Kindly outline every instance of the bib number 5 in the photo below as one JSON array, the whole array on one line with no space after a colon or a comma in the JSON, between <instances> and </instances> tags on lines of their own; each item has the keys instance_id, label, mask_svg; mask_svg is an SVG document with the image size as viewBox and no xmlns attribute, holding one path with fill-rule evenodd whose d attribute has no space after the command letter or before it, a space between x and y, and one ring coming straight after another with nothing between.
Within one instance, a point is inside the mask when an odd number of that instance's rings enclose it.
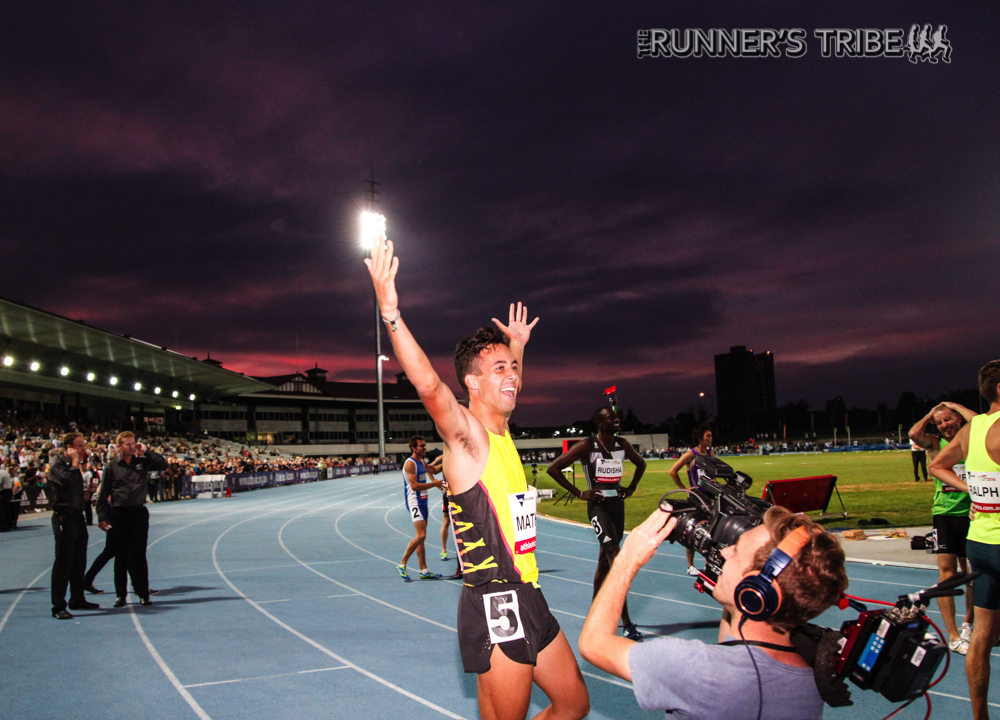
<instances>
[{"instance_id":1,"label":"bib number 5","mask_svg":"<svg viewBox=\"0 0 1000 720\"><path fill-rule=\"evenodd\" d=\"M524 630L519 614L518 598L516 592L512 591L494 593L483 596L486 614L486 619L491 642L495 644L519 639L524 637Z\"/></svg>"}]
</instances>

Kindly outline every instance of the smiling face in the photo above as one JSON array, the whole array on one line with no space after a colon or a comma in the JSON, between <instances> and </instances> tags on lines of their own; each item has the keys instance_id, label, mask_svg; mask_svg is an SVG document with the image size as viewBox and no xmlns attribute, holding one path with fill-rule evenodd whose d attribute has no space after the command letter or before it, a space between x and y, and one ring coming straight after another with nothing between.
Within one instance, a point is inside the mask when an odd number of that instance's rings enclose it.
<instances>
[{"instance_id":1,"label":"smiling face","mask_svg":"<svg viewBox=\"0 0 1000 720\"><path fill-rule=\"evenodd\" d=\"M763 524L741 534L735 545L725 548L721 551L725 562L720 576L713 592L713 597L731 612L735 612L735 603L734 599L736 586L744 576L753 567L754 557L758 550L767 544L770 540L770 532Z\"/></svg>"},{"instance_id":2,"label":"smiling face","mask_svg":"<svg viewBox=\"0 0 1000 720\"><path fill-rule=\"evenodd\" d=\"M945 408L934 413L933 419L939 431L944 439L949 441L953 439L961 427L961 419L958 414L949 408Z\"/></svg>"},{"instance_id":3,"label":"smiling face","mask_svg":"<svg viewBox=\"0 0 1000 720\"><path fill-rule=\"evenodd\" d=\"M497 412L508 415L514 410L519 384L518 368L510 348L505 345L491 345L480 352L476 364L478 372L465 375L465 383L469 390L470 401L482 404Z\"/></svg>"}]
</instances>

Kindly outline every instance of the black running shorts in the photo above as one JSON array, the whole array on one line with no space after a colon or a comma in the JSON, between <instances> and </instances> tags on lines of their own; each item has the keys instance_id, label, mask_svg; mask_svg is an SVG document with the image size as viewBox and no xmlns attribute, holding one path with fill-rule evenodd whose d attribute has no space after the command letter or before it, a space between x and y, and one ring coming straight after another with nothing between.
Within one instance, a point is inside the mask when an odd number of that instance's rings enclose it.
<instances>
[{"instance_id":1,"label":"black running shorts","mask_svg":"<svg viewBox=\"0 0 1000 720\"><path fill-rule=\"evenodd\" d=\"M597 536L601 548L605 548L605 544L613 544L615 548L620 547L624 532L625 513L623 500L619 498L612 498L597 502L588 500L588 516Z\"/></svg>"},{"instance_id":2,"label":"black running shorts","mask_svg":"<svg viewBox=\"0 0 1000 720\"><path fill-rule=\"evenodd\" d=\"M982 576L976 579L973 584L974 600L974 606L992 610L1000 610L1000 545L992 545L969 540L967 546L970 569L981 572Z\"/></svg>"},{"instance_id":3,"label":"black running shorts","mask_svg":"<svg viewBox=\"0 0 1000 720\"><path fill-rule=\"evenodd\" d=\"M970 526L970 519L967 514L962 516L952 515L933 515L932 519L936 543L936 554L953 554L962 558L966 557L966 540Z\"/></svg>"},{"instance_id":4,"label":"black running shorts","mask_svg":"<svg viewBox=\"0 0 1000 720\"><path fill-rule=\"evenodd\" d=\"M497 644L509 659L520 664L536 665L537 655L554 640L560 631L559 624L549 610L541 591L530 584L494 582L475 587L464 586L459 600L457 628L461 655L465 672L480 674L490 670L493 645Z\"/></svg>"}]
</instances>

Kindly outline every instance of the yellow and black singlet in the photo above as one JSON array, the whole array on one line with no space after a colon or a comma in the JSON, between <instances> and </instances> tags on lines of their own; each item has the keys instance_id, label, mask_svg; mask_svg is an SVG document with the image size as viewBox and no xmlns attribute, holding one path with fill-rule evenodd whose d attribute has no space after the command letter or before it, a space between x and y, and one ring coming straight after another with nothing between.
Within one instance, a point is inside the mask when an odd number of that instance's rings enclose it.
<instances>
[{"instance_id":1,"label":"yellow and black singlet","mask_svg":"<svg viewBox=\"0 0 1000 720\"><path fill-rule=\"evenodd\" d=\"M520 457L508 432L501 436L488 432L490 447L488 460L480 480L470 489L460 494L449 496L449 506L457 537L461 544L460 554L465 586L479 586L492 582L530 583L537 586L538 572L534 554L536 539L535 525L536 497L533 491L529 492Z\"/></svg>"}]
</instances>

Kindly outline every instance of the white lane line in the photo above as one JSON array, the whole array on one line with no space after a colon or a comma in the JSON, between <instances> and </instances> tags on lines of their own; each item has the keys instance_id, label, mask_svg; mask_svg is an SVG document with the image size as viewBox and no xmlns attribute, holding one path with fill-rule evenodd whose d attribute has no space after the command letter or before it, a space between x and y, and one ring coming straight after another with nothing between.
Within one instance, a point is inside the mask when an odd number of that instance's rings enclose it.
<instances>
[{"instance_id":1,"label":"white lane line","mask_svg":"<svg viewBox=\"0 0 1000 720\"><path fill-rule=\"evenodd\" d=\"M289 602L292 600L288 599L279 599L275 600L257 601L260 604L278 603L285 602Z\"/></svg>"},{"instance_id":2,"label":"white lane line","mask_svg":"<svg viewBox=\"0 0 1000 720\"><path fill-rule=\"evenodd\" d=\"M129 611L136 630L150 654L171 683L201 720L212 720L208 715L179 681L175 675L159 654L145 633L135 613L134 605L129 605Z\"/></svg>"},{"instance_id":3,"label":"white lane line","mask_svg":"<svg viewBox=\"0 0 1000 720\"><path fill-rule=\"evenodd\" d=\"M254 572L266 570L290 568L295 568L299 567L299 563L289 563L280 565L259 567L254 567L230 570L229 573L250 572ZM178 579L208 575L216 576L217 572L210 572L150 578L153 580L163 580ZM308 563L311 565L322 565L347 563L368 562L366 558L359 558L357 559L330 561L323 561Z\"/></svg>"},{"instance_id":4,"label":"white lane line","mask_svg":"<svg viewBox=\"0 0 1000 720\"><path fill-rule=\"evenodd\" d=\"M244 512L252 512L260 508L255 507L244 507L225 512L218 512L214 515L207 517L177 528L161 536L147 545L147 551L159 542L176 533L198 524L224 518ZM277 504L293 502L297 501L300 506L302 503L300 498L286 498L275 502Z\"/></svg>"},{"instance_id":5,"label":"white lane line","mask_svg":"<svg viewBox=\"0 0 1000 720\"><path fill-rule=\"evenodd\" d=\"M560 557L577 560L593 564L596 564L598 561L594 559L586 558L558 553L551 551L536 549L536 554L541 553L553 555ZM664 575L674 577L686 578L691 577L685 574L653 570L647 567L642 567L639 573L648 573Z\"/></svg>"},{"instance_id":6,"label":"white lane line","mask_svg":"<svg viewBox=\"0 0 1000 720\"><path fill-rule=\"evenodd\" d=\"M334 666L336 667L323 668L270 675L211 682L184 685L185 688L203 687L217 685L268 679L321 672L344 669L348 669L347 665Z\"/></svg>"},{"instance_id":7,"label":"white lane line","mask_svg":"<svg viewBox=\"0 0 1000 720\"><path fill-rule=\"evenodd\" d=\"M971 699L967 697L962 696L958 696L937 691L927 690L928 694L937 696L946 697L952 699L960 700L971 703ZM1000 707L1000 704L989 702L988 701L988 705L994 707Z\"/></svg>"},{"instance_id":8,"label":"white lane line","mask_svg":"<svg viewBox=\"0 0 1000 720\"><path fill-rule=\"evenodd\" d=\"M457 628L438 622L382 600L336 580L301 561L285 544L283 540L283 532L288 525L304 516L327 509L327 507L315 508L290 519L282 526L278 533L278 542L289 556L317 575L343 588L384 606L415 618L422 620L439 627L457 633ZM340 537L353 546L382 560L395 565L393 561L361 547L346 538L339 528L339 521L354 510L366 507L366 505L360 505L341 514L335 522L335 529ZM378 498L375 502L384 498Z\"/></svg>"},{"instance_id":9,"label":"white lane line","mask_svg":"<svg viewBox=\"0 0 1000 720\"><path fill-rule=\"evenodd\" d=\"M338 594L326 596L328 598L332 598L349 597L358 596L358 593L348 593L344 594Z\"/></svg>"},{"instance_id":10,"label":"white lane line","mask_svg":"<svg viewBox=\"0 0 1000 720\"><path fill-rule=\"evenodd\" d=\"M715 610L721 609L721 606L709 606L701 604L688 602L665 597L652 595L636 592L629 590L628 595L648 598L673 603ZM572 579L553 574L548 574L546 578L551 578L563 581L592 587L592 583Z\"/></svg>"},{"instance_id":11,"label":"white lane line","mask_svg":"<svg viewBox=\"0 0 1000 720\"><path fill-rule=\"evenodd\" d=\"M290 626L269 612L251 599L236 586L229 579L218 564L217 553L219 542L232 529L254 518L250 518L234 525L219 535L213 545L212 554L212 559L218 573L231 589L239 595L253 607L281 627L328 656L390 689L423 705L455 720L467 720L461 716L448 710L397 685L346 659Z\"/></svg>"},{"instance_id":12,"label":"white lane line","mask_svg":"<svg viewBox=\"0 0 1000 720\"><path fill-rule=\"evenodd\" d=\"M8 608L2 619L0 619L0 632L1 634L9 618L18 604L28 591L47 573L51 572L51 569L44 570L22 590Z\"/></svg>"},{"instance_id":13,"label":"white lane line","mask_svg":"<svg viewBox=\"0 0 1000 720\"><path fill-rule=\"evenodd\" d=\"M588 677L632 690L633 686L629 683L616 679L607 678L581 670L582 674Z\"/></svg>"},{"instance_id":14,"label":"white lane line","mask_svg":"<svg viewBox=\"0 0 1000 720\"><path fill-rule=\"evenodd\" d=\"M392 563L393 561L389 559L383 557L373 552L359 546L349 540L340 532L339 527L339 523L340 519L348 514L354 510L362 508L367 506L359 506L359 508L354 508L345 513L340 516L335 524L335 528L344 540L358 548L374 556L387 562ZM416 618L423 620L430 623L457 632L457 629L449 626L444 626L434 621L422 616L416 615L405 610L399 608L395 608L395 606L389 605L391 607L398 609L407 614L411 615ZM613 680L603 677L589 673L583 673L595 679L617 685L622 685L620 686L631 688L631 685L627 684L623 684L621 681ZM574 617L580 619L585 620L587 616L584 616L557 609L550 606L550 610L554 613L558 613ZM281 539L281 532L285 529L282 526L282 530L279 533L279 541L282 545L282 547L285 547ZM576 581L569 581L572 582L577 582L584 585L590 586L591 583ZM387 604L382 601L375 598L370 598L383 604ZM294 520L296 520L299 518L291 518L286 525ZM328 578L334 583L342 585L343 584ZM328 577L320 573L316 572L318 571L312 570L323 577ZM286 551L293 557L295 557L290 551L289 552L286 547ZM651 635L656 635L660 638L660 635L653 633L647 633ZM682 601L674 601L684 604L692 604L690 603L682 603ZM699 607L707 607L709 606L697 605ZM660 599L667 600L666 598L655 598ZM303 515L310 514L308 513L304 513ZM365 597L371 597L366 595L365 595ZM558 578L561 579L567 579L565 578ZM629 593L632 594L638 594L636 593ZM708 609L714 609L713 607ZM648 596L651 597L656 597L654 596ZM388 514L386 512L386 517Z\"/></svg>"},{"instance_id":15,"label":"white lane line","mask_svg":"<svg viewBox=\"0 0 1000 720\"><path fill-rule=\"evenodd\" d=\"M203 720L212 720L179 681L174 673L159 654L146 634L134 610L134 606L129 607L132 619L138 633L144 644L168 679L198 716ZM285 511L313 502L314 497L303 501L301 499L297 504L272 510L264 515ZM235 513L221 513L222 516L234 514ZM218 514L212 517L219 517Z\"/></svg>"}]
</instances>

